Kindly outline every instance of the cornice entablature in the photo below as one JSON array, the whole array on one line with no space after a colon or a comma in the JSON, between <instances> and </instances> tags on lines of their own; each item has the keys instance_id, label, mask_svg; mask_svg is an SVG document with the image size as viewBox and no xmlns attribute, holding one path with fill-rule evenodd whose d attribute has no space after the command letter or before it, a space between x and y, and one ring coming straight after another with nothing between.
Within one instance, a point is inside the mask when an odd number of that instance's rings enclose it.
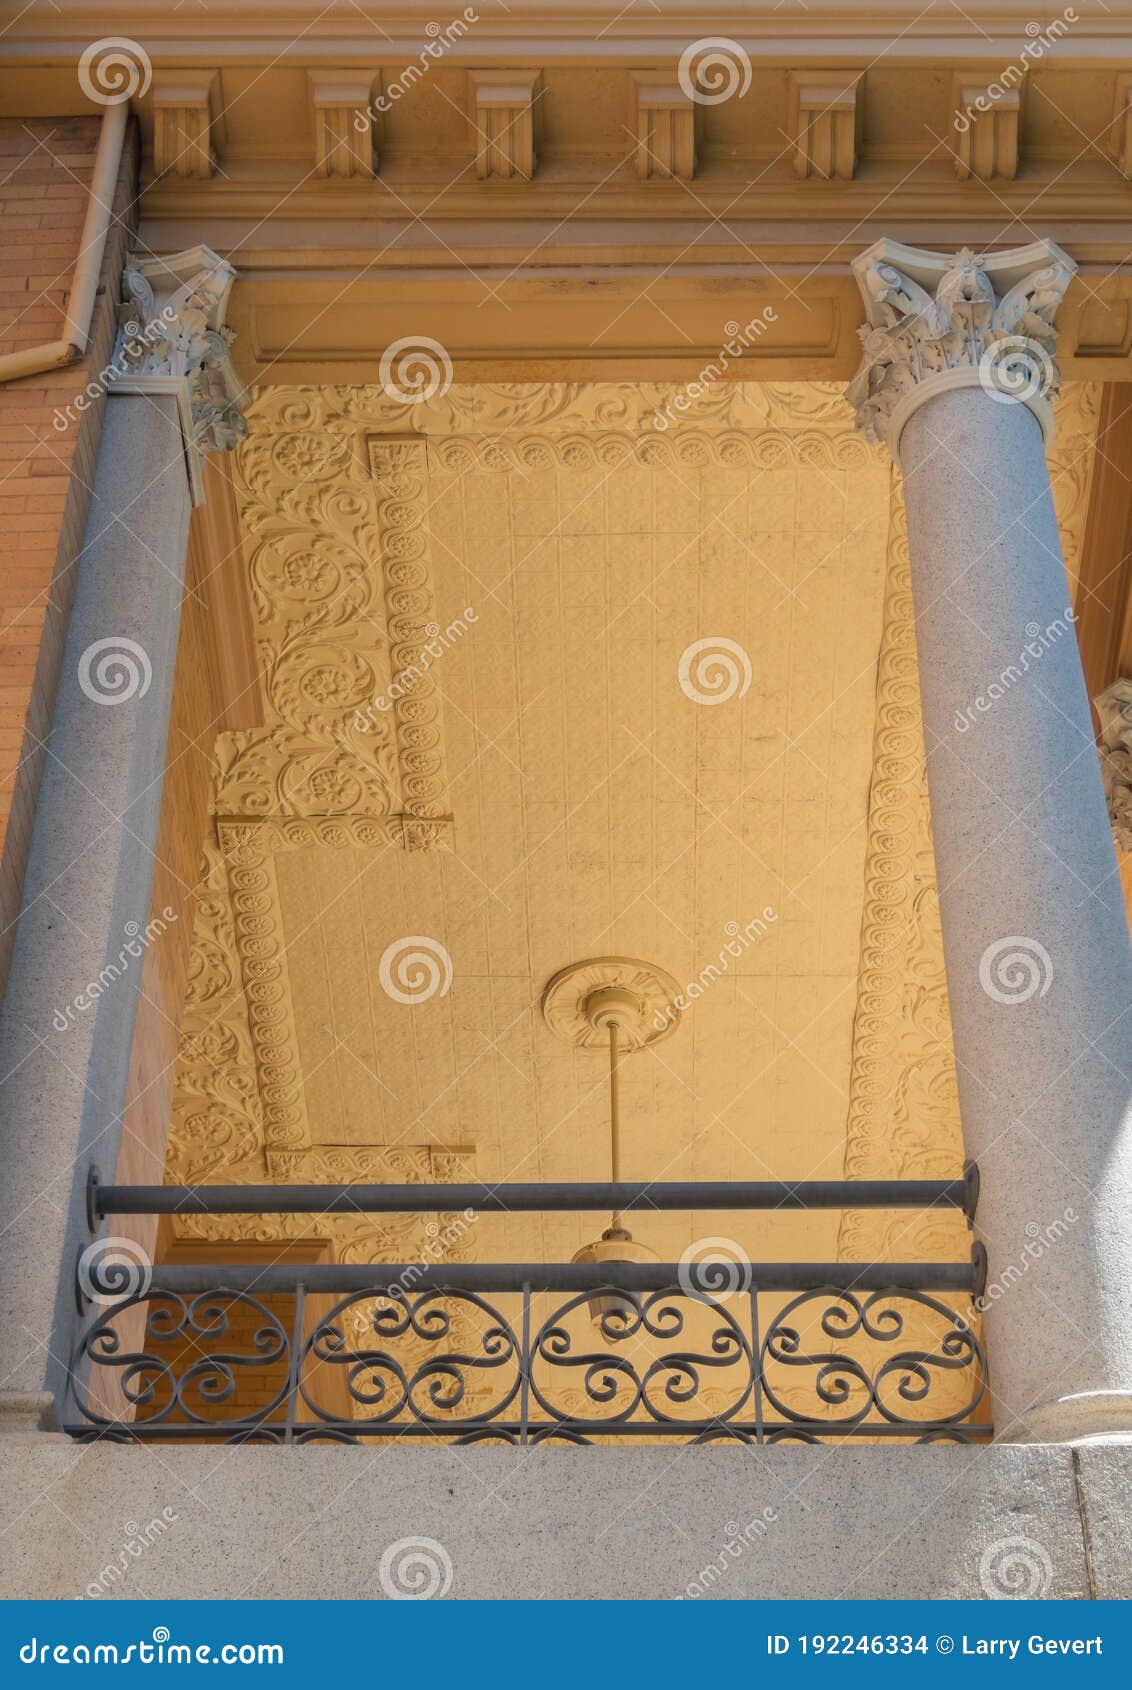
<instances>
[{"instance_id":1,"label":"cornice entablature","mask_svg":"<svg viewBox=\"0 0 1132 1690\"><path fill-rule=\"evenodd\" d=\"M870 441L883 441L898 458L900 434L909 417L925 399L947 387L980 385L994 398L1024 403L1035 413L1048 440L1052 435L1052 402L1058 395L1055 316L1076 268L1074 261L1050 240L1007 251L980 255L968 248L954 254L923 251L883 238L854 260L852 268L865 303L866 323L861 329L862 362L845 395L857 414L857 425Z\"/></svg>"},{"instance_id":2,"label":"cornice entablature","mask_svg":"<svg viewBox=\"0 0 1132 1690\"><path fill-rule=\"evenodd\" d=\"M240 10L238 36L211 4L191 46L153 26L171 24L126 6L111 37L102 8L88 29L37 42L35 106L52 114L89 113L128 95L142 131L144 206L180 218L208 210L252 223L355 219L359 211L392 221L485 219L498 205L523 218L693 219L697 208L806 226L831 206L858 235L872 203L890 226L895 198L924 208L915 239L933 222L975 223L997 210L1024 218L1038 190L1043 229L1127 219L1130 117L1125 80L1132 70L1132 13L1122 42L1120 21L1100 40L1056 16L1034 37L1017 21L1002 38L959 17L960 29L926 36L895 31L876 41L877 13L847 10L834 33L810 39L808 8L765 39L748 8L628 8L622 18L547 4L536 11L454 5L437 20L401 6L384 7L380 30L350 33L345 5L320 10L316 28L269 37L292 9L263 2ZM0 40L0 91L15 111L31 50L27 14ZM81 59L104 41L117 75L103 84ZM979 185L993 180L1008 203L991 202ZM678 185L695 174L694 199Z\"/></svg>"},{"instance_id":3,"label":"cornice entablature","mask_svg":"<svg viewBox=\"0 0 1132 1690\"><path fill-rule=\"evenodd\" d=\"M1035 14L1032 0L969 0L960 8L925 7L913 0L816 0L784 14L780 0L768 0L760 7L747 0L651 0L647 7L626 6L623 0L509 0L506 6L480 8L468 57L507 50L529 51L534 38L551 55L577 55L581 44L597 44L606 60L633 48L648 54L680 49L699 36L728 34L760 56L779 58L784 47L827 63L863 42L896 58L930 58L943 50L975 59L1015 48ZM76 39L86 42L125 29L144 30L147 43L185 54L198 48L203 23L235 59L270 50L296 59L314 35L319 51L371 55L376 25L390 54L418 45L428 24L440 17L434 0L372 0L365 8L316 0L210 0L206 20L173 8L157 11L150 0L69 0L66 8L35 0L10 25L11 33L40 47ZM1085 41L1093 54L1111 58L1132 39L1132 7L1127 0L1112 0L1101 9L1080 11L1062 51L1080 55Z\"/></svg>"},{"instance_id":4,"label":"cornice entablature","mask_svg":"<svg viewBox=\"0 0 1132 1690\"><path fill-rule=\"evenodd\" d=\"M223 321L236 269L207 247L196 247L163 259L135 253L127 262L123 277L124 300L119 309L119 326L108 384L112 392L130 394L172 393L178 401L194 503L203 503L203 457L206 452L230 450L248 433L243 414L244 393L230 361L233 333Z\"/></svg>"}]
</instances>

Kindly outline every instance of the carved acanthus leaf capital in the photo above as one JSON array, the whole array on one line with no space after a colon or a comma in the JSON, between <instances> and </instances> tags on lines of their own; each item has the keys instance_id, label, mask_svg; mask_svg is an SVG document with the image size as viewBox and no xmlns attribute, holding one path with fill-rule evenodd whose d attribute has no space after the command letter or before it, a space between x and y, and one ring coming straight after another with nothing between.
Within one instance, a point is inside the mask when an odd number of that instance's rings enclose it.
<instances>
[{"instance_id":1,"label":"carved acanthus leaf capital","mask_svg":"<svg viewBox=\"0 0 1132 1690\"><path fill-rule=\"evenodd\" d=\"M915 408L933 393L947 387L978 385L999 401L1024 403L1035 413L1048 440L1053 432L1050 405L1058 393L1055 316L1077 266L1053 242L1041 241L1011 251L978 255L968 248L952 255L918 250L886 239L876 243L852 263L865 304L867 321L860 330L862 362L845 395L856 411L857 425L871 441L884 441L897 457L900 432Z\"/></svg>"},{"instance_id":2,"label":"carved acanthus leaf capital","mask_svg":"<svg viewBox=\"0 0 1132 1690\"><path fill-rule=\"evenodd\" d=\"M243 411L245 395L229 359L233 332L224 325L227 301L236 272L233 266L203 245L164 259L134 254L125 267L117 339L109 377L112 391L130 393L173 393L178 401L195 504L203 502L202 464L205 452L233 449L248 433Z\"/></svg>"},{"instance_id":3,"label":"carved acanthus leaf capital","mask_svg":"<svg viewBox=\"0 0 1132 1690\"><path fill-rule=\"evenodd\" d=\"M1132 851L1132 680L1120 679L1093 700L1101 725L1101 763L1102 777L1116 844L1119 850Z\"/></svg>"}]
</instances>

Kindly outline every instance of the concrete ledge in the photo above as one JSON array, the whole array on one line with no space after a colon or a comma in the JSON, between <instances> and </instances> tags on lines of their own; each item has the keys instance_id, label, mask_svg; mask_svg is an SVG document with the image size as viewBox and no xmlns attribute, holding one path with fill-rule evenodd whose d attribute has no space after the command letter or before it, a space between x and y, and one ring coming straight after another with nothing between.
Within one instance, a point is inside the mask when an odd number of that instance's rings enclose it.
<instances>
[{"instance_id":1,"label":"concrete ledge","mask_svg":"<svg viewBox=\"0 0 1132 1690\"><path fill-rule=\"evenodd\" d=\"M1 1440L0 1597L383 1597L382 1555L405 1538L433 1539L451 1568L451 1598L978 1598L997 1594L1057 1598L1129 1595L1132 1448L1111 1445L1079 1451L1049 1446L846 1448L519 1449L438 1447L80 1446L26 1434Z\"/></svg>"},{"instance_id":2,"label":"concrete ledge","mask_svg":"<svg viewBox=\"0 0 1132 1690\"><path fill-rule=\"evenodd\" d=\"M1080 1513L1095 1594L1101 1600L1132 1600L1132 1451L1126 1443L1119 1445L1086 1445L1075 1451Z\"/></svg>"}]
</instances>

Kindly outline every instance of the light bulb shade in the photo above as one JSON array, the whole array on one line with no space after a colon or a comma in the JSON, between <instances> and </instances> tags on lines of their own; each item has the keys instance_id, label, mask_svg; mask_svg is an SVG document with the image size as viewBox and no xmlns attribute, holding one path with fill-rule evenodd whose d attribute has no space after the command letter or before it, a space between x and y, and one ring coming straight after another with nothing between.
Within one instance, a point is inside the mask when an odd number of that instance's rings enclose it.
<instances>
[{"instance_id":1,"label":"light bulb shade","mask_svg":"<svg viewBox=\"0 0 1132 1690\"><path fill-rule=\"evenodd\" d=\"M599 1239L586 1244L571 1258L574 1263L599 1264L654 1262L660 1258L649 1246L634 1240L627 1228L611 1227L606 1230ZM627 1330L636 1323L637 1307L631 1298L615 1291L593 1293L588 1299L590 1316L595 1324L601 1324L604 1317L615 1316L617 1320L611 1325L624 1324ZM614 1336L607 1329L606 1336Z\"/></svg>"}]
</instances>

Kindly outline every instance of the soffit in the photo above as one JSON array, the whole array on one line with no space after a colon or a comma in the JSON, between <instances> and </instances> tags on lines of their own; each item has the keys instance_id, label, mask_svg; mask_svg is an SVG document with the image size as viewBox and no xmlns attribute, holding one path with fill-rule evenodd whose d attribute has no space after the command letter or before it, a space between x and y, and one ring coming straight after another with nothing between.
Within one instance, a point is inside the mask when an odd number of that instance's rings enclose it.
<instances>
[{"instance_id":1,"label":"soffit","mask_svg":"<svg viewBox=\"0 0 1132 1690\"><path fill-rule=\"evenodd\" d=\"M208 882L198 916L171 1145L170 1173L194 1179L601 1179L609 1167L602 1061L556 1042L537 1013L544 980L571 960L608 951L646 959L691 985L708 964L722 965L673 1038L625 1065L625 1166L628 1177L737 1179L953 1170L961 1157L919 735L913 627L900 503L885 457L860 440L835 389L717 384L688 425L659 433L654 422L671 389L547 383L519 388L454 388L422 405L398 404L373 387L262 390L234 468L252 614L265 677L265 726L219 737ZM1083 517L1097 394L1077 387L1064 401L1054 484L1071 559ZM593 1216L483 1220L475 1246L484 1259L567 1256L598 1228ZM705 638L736 666L738 690L721 703L697 703L679 684L682 654ZM804 1247L817 1259L874 1247L863 1220L813 1219ZM403 1255L413 1226L345 1222L339 1247L376 1258ZM796 1249L797 1217L749 1223L706 1224L770 1254ZM649 1243L678 1257L705 1217L650 1218ZM439 989L404 1003L404 952L430 954ZM770 910L764 929L730 955L727 941ZM446 631L436 661L421 661L430 625ZM415 662L423 677L393 698L392 679Z\"/></svg>"}]
</instances>

